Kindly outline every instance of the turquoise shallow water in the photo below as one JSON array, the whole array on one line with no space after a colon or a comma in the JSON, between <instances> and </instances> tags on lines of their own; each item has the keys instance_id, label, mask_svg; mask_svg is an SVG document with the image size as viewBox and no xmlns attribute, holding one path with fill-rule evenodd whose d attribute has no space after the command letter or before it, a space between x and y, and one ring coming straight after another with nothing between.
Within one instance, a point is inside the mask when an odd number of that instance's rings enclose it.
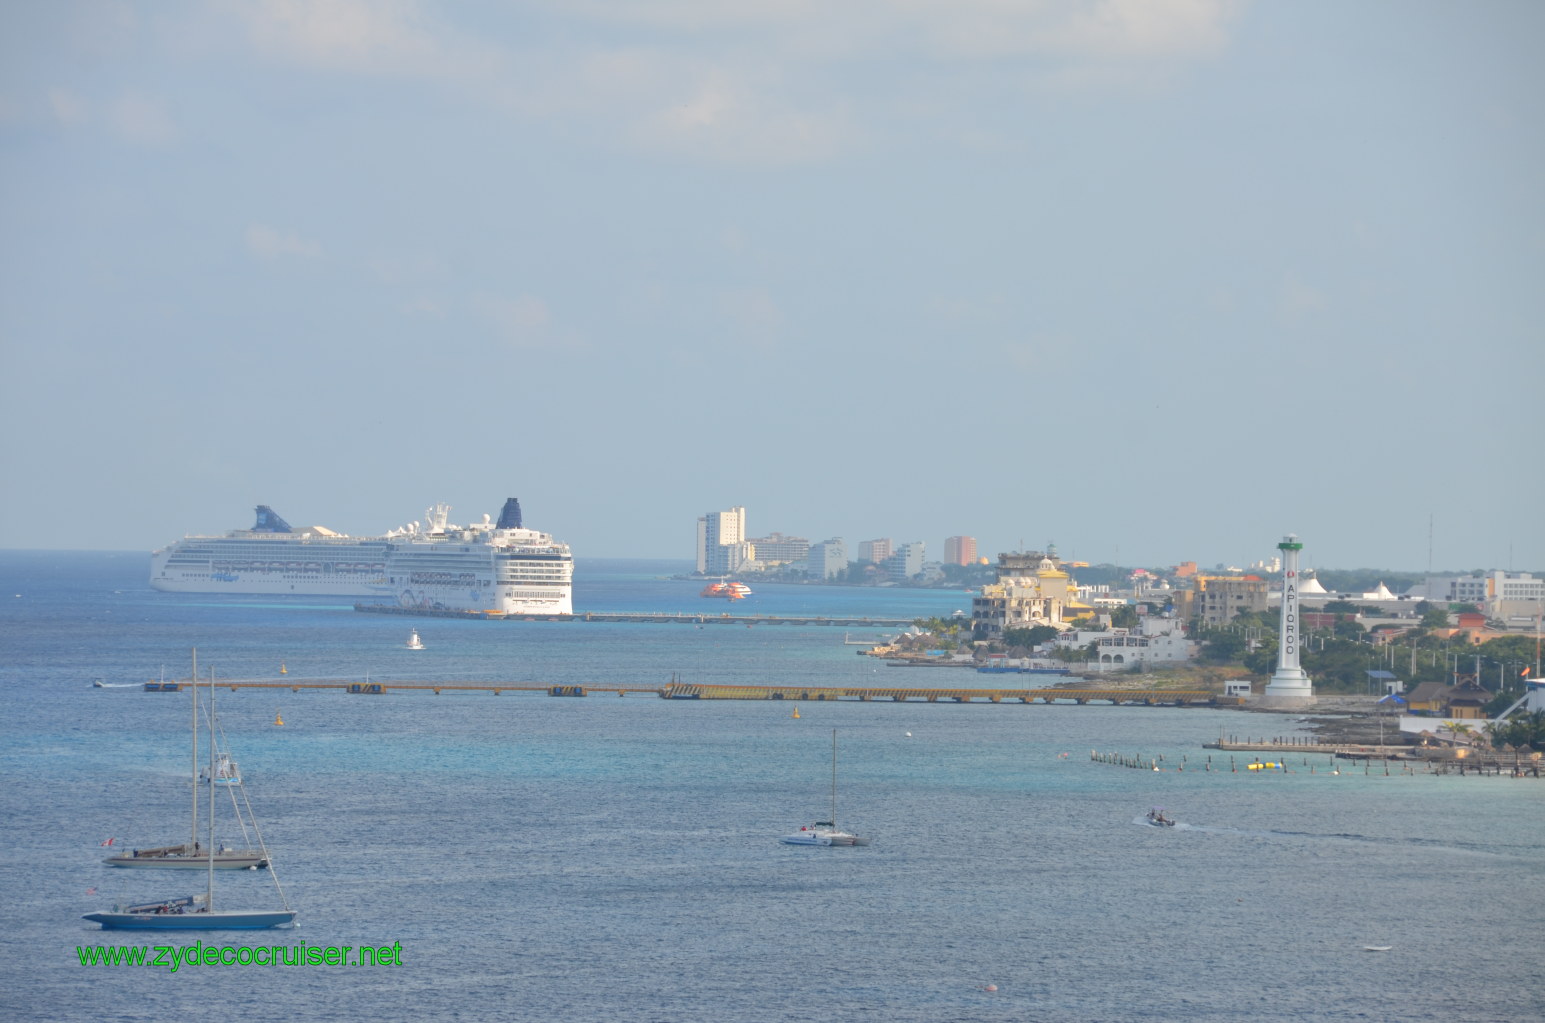
<instances>
[{"instance_id":1,"label":"turquoise shallow water","mask_svg":"<svg viewBox=\"0 0 1545 1023\"><path fill-rule=\"evenodd\" d=\"M881 1020L1526 1020L1545 1016L1533 939L1545 901L1540 782L1310 771L1262 775L1202 770L1204 740L1250 729L1237 712L1151 708L805 703L796 721L788 704L470 694L220 693L220 713L302 927L230 939L238 943L403 944L403 967L81 968L74 949L82 943L156 941L98 931L79 916L114 900L175 894L196 885L153 872L113 871L98 864L104 837L141 845L177 839L186 816L186 697L89 688L92 677L119 683L184 672L190 646L226 677L358 676L655 685L664 680L857 682L913 675L855 655L838 630L418 621L427 651L401 649L411 623L324 604L157 594L146 588L144 556L0 553L0 692L4 692L0 877L9 925L0 937L0 1017L153 1020L208 1013L222 1018L483 1020L759 1020L854 1017ZM659 579L680 566L580 562L577 608L696 610L697 584ZM964 595L765 586L737 612L947 615ZM841 738L840 820L875 840L869 848L828 850L782 847L775 837L827 809L831 729ZM271 902L264 875L221 876L220 898L234 908ZM1161 756L1186 770L1136 771L1089 762L1091 748ZM1165 832L1132 823L1151 805L1163 805L1184 824Z\"/></svg>"}]
</instances>

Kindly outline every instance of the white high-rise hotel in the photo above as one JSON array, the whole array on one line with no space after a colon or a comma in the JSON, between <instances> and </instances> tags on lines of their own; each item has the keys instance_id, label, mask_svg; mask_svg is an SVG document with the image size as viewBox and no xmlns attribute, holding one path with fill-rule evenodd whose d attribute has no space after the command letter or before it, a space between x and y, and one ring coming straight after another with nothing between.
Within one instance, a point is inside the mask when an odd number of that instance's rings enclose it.
<instances>
[{"instance_id":1,"label":"white high-rise hotel","mask_svg":"<svg viewBox=\"0 0 1545 1023\"><path fill-rule=\"evenodd\" d=\"M741 506L722 511L709 513L697 520L697 543L696 570L699 574L726 575L738 572L749 556L745 524L746 509Z\"/></svg>"}]
</instances>

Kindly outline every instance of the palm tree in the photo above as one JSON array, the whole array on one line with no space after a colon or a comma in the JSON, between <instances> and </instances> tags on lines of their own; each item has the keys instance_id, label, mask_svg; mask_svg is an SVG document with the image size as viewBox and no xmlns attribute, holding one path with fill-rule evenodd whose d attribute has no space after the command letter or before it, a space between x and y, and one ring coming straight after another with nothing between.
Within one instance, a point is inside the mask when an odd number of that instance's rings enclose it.
<instances>
[{"instance_id":1,"label":"palm tree","mask_svg":"<svg viewBox=\"0 0 1545 1023\"><path fill-rule=\"evenodd\" d=\"M1444 725L1445 729L1451 733L1457 740L1465 740L1467 745L1469 744L1468 739L1473 735L1475 730L1471 725L1453 721L1447 721Z\"/></svg>"}]
</instances>

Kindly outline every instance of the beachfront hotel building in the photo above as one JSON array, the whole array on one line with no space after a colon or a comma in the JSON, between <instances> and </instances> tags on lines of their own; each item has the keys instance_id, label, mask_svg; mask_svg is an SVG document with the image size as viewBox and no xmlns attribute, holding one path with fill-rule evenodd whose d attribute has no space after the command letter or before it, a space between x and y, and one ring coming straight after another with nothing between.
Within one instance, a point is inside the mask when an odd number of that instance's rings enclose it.
<instances>
[{"instance_id":1,"label":"beachfront hotel building","mask_svg":"<svg viewBox=\"0 0 1545 1023\"><path fill-rule=\"evenodd\" d=\"M892 540L887 538L859 542L857 549L857 561L866 561L879 565L892 555L894 549Z\"/></svg>"},{"instance_id":2,"label":"beachfront hotel building","mask_svg":"<svg viewBox=\"0 0 1545 1023\"><path fill-rule=\"evenodd\" d=\"M699 575L727 575L737 573L746 562L752 559L751 545L746 542L746 510L742 505L723 511L711 512L697 520L697 543L696 570Z\"/></svg>"},{"instance_id":3,"label":"beachfront hotel building","mask_svg":"<svg viewBox=\"0 0 1545 1023\"><path fill-rule=\"evenodd\" d=\"M889 579L899 581L912 578L922 572L925 556L925 544L919 541L900 545L879 564Z\"/></svg>"},{"instance_id":4,"label":"beachfront hotel building","mask_svg":"<svg viewBox=\"0 0 1545 1023\"><path fill-rule=\"evenodd\" d=\"M775 531L767 537L749 539L752 556L759 566L765 568L805 561L809 555L811 543L805 538L787 536Z\"/></svg>"},{"instance_id":5,"label":"beachfront hotel building","mask_svg":"<svg viewBox=\"0 0 1545 1023\"><path fill-rule=\"evenodd\" d=\"M846 544L844 538L836 537L825 541L811 545L806 559L808 576L812 579L827 580L834 578L847 568L848 561Z\"/></svg>"},{"instance_id":6,"label":"beachfront hotel building","mask_svg":"<svg viewBox=\"0 0 1545 1023\"><path fill-rule=\"evenodd\" d=\"M974 563L977 558L977 545L975 537L965 536L951 536L944 541L944 552L943 559L944 563L963 566Z\"/></svg>"}]
</instances>

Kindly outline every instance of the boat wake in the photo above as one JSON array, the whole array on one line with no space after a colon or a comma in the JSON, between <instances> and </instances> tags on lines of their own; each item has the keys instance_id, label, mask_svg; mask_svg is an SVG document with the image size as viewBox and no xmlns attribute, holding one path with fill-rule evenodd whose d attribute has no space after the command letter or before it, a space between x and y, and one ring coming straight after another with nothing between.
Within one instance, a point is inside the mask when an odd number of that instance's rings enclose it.
<instances>
[{"instance_id":1,"label":"boat wake","mask_svg":"<svg viewBox=\"0 0 1545 1023\"><path fill-rule=\"evenodd\" d=\"M1398 844L1471 855L1507 857L1506 851L1451 839L1437 839L1418 837L1391 838L1348 833L1326 833L1306 831L1267 829L1251 829L1193 824L1178 821L1173 827L1160 830L1188 831L1201 833L1240 836L1262 839L1318 839L1389 846ZM1131 824L1155 828L1144 816L1132 818Z\"/></svg>"}]
</instances>

